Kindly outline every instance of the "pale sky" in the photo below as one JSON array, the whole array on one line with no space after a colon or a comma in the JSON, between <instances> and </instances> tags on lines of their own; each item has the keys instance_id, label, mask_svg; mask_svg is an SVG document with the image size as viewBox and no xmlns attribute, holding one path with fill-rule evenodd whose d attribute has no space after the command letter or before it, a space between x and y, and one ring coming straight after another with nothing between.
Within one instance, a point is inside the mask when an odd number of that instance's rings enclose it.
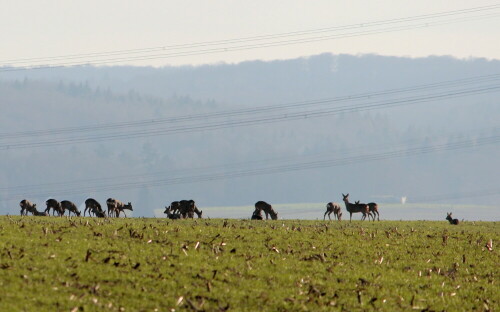
<instances>
[{"instance_id":1,"label":"pale sky","mask_svg":"<svg viewBox=\"0 0 500 312\"><path fill-rule=\"evenodd\" d=\"M374 54L417 57L432 55L450 55L461 58L480 57L491 59L500 59L500 1L428 0L413 1L393 0L368 1L364 0L278 1L262 0L242 1L227 0L137 1L124 0L110 1L95 0L77 1L8 1L0 0L0 66L13 64L13 60L28 58L41 58L127 50L125 54L104 56L115 64L150 65L154 66L221 63L231 63L258 59L263 60L286 59L323 53ZM180 50L166 50L131 54L130 50L237 39L287 33L291 36L269 38L265 41L230 42L216 45L191 47ZM64 58L57 60L26 61L17 65L35 65L59 62L70 64L77 62L100 62L89 55L78 59ZM465 13L414 21L407 18L465 9ZM403 19L386 25L372 25L374 21ZM471 12L466 9L498 5L487 10ZM319 41L296 44L289 44L294 40L312 40ZM325 28L330 30L315 34L310 31ZM131 60L135 56L150 58L146 60ZM372 33L359 36L359 31ZM289 33L307 31L302 35ZM393 28L411 28L398 31ZM277 45L273 47L262 47L262 45ZM342 30L332 28L347 26ZM348 38L339 38L340 34ZM180 55L173 57L174 52Z\"/></svg>"}]
</instances>

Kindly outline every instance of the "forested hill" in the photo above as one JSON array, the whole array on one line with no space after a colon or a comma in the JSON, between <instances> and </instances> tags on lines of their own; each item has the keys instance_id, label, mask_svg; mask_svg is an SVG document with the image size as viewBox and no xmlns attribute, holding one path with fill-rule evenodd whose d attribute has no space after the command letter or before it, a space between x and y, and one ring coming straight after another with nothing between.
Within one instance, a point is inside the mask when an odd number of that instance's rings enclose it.
<instances>
[{"instance_id":1,"label":"forested hill","mask_svg":"<svg viewBox=\"0 0 500 312\"><path fill-rule=\"evenodd\" d=\"M0 158L3 164L0 179L0 207L8 213L18 213L18 202L26 196L41 204L47 198L71 199L79 204L90 195L101 201L113 197L136 203L135 215L149 216L170 201L193 198L201 205L247 205L259 200L281 203L341 201L340 194L350 192L354 198L366 201L399 201L403 195L410 201L445 201L490 204L498 202L499 196L494 191L500 171L498 139L500 110L499 89L500 62L481 59L460 60L448 57L404 58L364 55L358 56L325 54L305 58L267 62L256 61L237 64L218 64L195 67L79 67L0 72ZM43 130L65 129L47 133Z\"/></svg>"}]
</instances>

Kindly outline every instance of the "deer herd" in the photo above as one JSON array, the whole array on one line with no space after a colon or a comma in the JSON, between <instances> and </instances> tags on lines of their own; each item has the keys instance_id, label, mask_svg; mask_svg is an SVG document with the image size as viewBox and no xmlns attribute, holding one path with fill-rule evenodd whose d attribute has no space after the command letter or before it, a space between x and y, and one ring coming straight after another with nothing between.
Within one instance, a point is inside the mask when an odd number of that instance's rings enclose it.
<instances>
[{"instance_id":1,"label":"deer herd","mask_svg":"<svg viewBox=\"0 0 500 312\"><path fill-rule=\"evenodd\" d=\"M21 212L21 216L26 216L29 212L34 216L49 216L52 209L52 215L64 216L66 210L70 216L72 212L75 216L81 216L81 213L73 202L66 200L60 202L55 199L48 199L46 202L46 209L43 211L37 211L36 203L24 199L20 202ZM107 213L103 210L100 203L96 200L92 198L88 198L85 202L84 217L87 212L89 216L95 216L100 218L109 217L118 217L123 213L126 218L125 210L133 211L131 202L127 204L113 198L106 199ZM202 212L198 208L193 200L181 200L172 202L170 206L166 206L164 213L170 219L177 219L194 218L195 213L198 218L202 218ZM350 215L350 221L352 221L352 213L362 213L361 220L370 219L380 221L378 209L378 205L373 202L366 204L356 200L353 204L349 200L349 192L346 196L342 193L344 203L347 211ZM259 201L255 203L255 209L251 217L252 220L263 220L262 212L264 212L267 220L270 216L272 220L278 220L278 213L273 209L271 205L264 201ZM324 221L328 215L330 221L332 212L336 220L341 221L342 217L342 209L340 204L333 202L329 202L326 206L326 211L324 214ZM459 225L459 219L453 219L451 213L447 213L446 219L453 225Z\"/></svg>"},{"instance_id":2,"label":"deer herd","mask_svg":"<svg viewBox=\"0 0 500 312\"><path fill-rule=\"evenodd\" d=\"M71 213L76 216L80 216L81 213L73 202L66 200L60 202L55 199L49 199L45 202L47 208L43 211L38 211L35 203L25 199L20 202L21 211L21 215L27 215L29 211L35 216L49 216L51 209L53 217L57 212L58 216L63 216L67 210L70 217ZM119 217L122 211L126 217L124 210L129 210L133 211L131 203L125 204L118 200L109 197L106 202L107 206L107 214L102 208L99 202L92 198L90 198L85 201L84 217L88 211L89 217L93 215L97 217L103 218L107 216L110 217Z\"/></svg>"}]
</instances>

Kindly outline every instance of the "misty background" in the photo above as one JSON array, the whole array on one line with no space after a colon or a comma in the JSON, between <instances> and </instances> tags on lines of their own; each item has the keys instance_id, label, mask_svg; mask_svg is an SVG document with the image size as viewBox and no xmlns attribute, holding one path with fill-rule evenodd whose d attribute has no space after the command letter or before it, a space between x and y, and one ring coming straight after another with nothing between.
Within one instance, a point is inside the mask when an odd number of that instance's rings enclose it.
<instances>
[{"instance_id":1,"label":"misty background","mask_svg":"<svg viewBox=\"0 0 500 312\"><path fill-rule=\"evenodd\" d=\"M287 60L154 68L126 66L53 68L23 71L4 69L0 72L0 156L2 167L0 178L0 208L3 214L19 214L19 201L27 197L44 209L46 199L70 200L80 205L90 196L103 203L109 196L134 204L133 216L161 216L160 209L174 200L194 199L207 217L250 217L253 204L260 199L278 205L281 218L322 218L328 201L342 202L342 193L350 193L351 200L379 202L382 219L444 219L444 212L454 210L454 217L476 220L500 220L498 177L500 173L500 108L498 86L500 61L476 58L466 59L443 57L408 58L373 55L322 54L314 56ZM401 205L401 197L407 197L406 205ZM230 210L226 206L247 207Z\"/></svg>"}]
</instances>

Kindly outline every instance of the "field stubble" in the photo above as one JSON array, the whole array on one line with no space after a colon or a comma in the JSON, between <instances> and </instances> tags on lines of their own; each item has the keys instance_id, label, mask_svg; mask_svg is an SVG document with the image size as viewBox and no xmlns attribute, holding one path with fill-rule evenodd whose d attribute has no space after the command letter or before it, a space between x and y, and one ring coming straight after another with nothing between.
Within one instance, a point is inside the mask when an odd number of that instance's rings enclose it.
<instances>
[{"instance_id":1,"label":"field stubble","mask_svg":"<svg viewBox=\"0 0 500 312\"><path fill-rule=\"evenodd\" d=\"M125 219L109 219L1 216L0 224L0 311L169 311L178 310L213 311L253 311L258 310L281 311L343 311L389 311L402 310L425 311L483 311L498 308L500 301L498 282L499 254L496 248L500 237L498 222L466 222L453 226L444 221L410 221L352 222L291 220L263 221L213 219L179 220L131 218ZM490 240L494 243L491 251L487 245Z\"/></svg>"}]
</instances>

